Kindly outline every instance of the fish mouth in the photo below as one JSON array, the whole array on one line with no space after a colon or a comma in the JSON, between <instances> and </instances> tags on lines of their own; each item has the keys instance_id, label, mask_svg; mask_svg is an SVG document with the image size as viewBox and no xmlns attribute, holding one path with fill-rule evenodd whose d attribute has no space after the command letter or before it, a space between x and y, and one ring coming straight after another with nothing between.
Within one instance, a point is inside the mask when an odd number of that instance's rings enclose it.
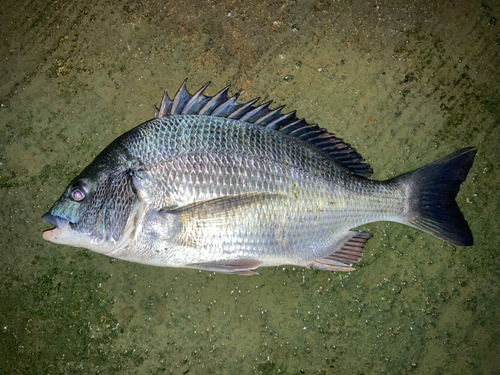
<instances>
[{"instance_id":1,"label":"fish mouth","mask_svg":"<svg viewBox=\"0 0 500 375\"><path fill-rule=\"evenodd\" d=\"M43 239L53 242L57 242L58 239L68 228L69 221L61 217L53 215L49 212L42 216L42 219L49 224L54 226L55 228L49 230L43 231Z\"/></svg>"}]
</instances>

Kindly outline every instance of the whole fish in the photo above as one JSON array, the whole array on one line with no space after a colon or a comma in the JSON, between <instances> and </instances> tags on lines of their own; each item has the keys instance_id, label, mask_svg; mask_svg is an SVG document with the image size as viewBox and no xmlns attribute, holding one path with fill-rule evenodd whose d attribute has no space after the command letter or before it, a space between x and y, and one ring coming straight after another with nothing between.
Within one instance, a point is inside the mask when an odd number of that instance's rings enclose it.
<instances>
[{"instance_id":1,"label":"whole fish","mask_svg":"<svg viewBox=\"0 0 500 375\"><path fill-rule=\"evenodd\" d=\"M270 110L270 102L256 106L257 99L244 104L237 104L238 95L228 97L229 86L212 97L203 94L209 82L193 95L188 94L185 81L172 101L165 90L160 108L155 110L155 117L120 136L101 152L70 184L43 219L56 228L43 232L43 238L56 243L85 248L116 258L156 266L193 268L230 274L251 275L260 266L294 265L331 271L353 271L351 265L361 260L365 244L372 234L351 229L361 225L378 221L393 221L416 228L456 245L470 247L473 243L472 232L454 199L472 164L477 150L464 148L426 166L386 181L369 180L373 170L350 145L316 125L297 118L294 111L283 115L282 107Z\"/></svg>"}]
</instances>

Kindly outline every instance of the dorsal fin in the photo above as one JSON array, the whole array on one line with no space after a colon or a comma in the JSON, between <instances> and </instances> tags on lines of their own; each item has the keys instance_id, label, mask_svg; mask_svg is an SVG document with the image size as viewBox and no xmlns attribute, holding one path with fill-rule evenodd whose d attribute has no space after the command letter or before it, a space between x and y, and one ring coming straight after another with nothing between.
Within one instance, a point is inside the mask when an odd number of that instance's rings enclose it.
<instances>
[{"instance_id":1,"label":"dorsal fin","mask_svg":"<svg viewBox=\"0 0 500 375\"><path fill-rule=\"evenodd\" d=\"M155 118L177 115L201 115L227 118L256 124L271 130L279 131L308 143L334 159L339 164L347 169L354 175L362 177L370 177L373 173L372 168L358 152L349 144L315 124L308 124L305 119L299 119L294 111L285 114L281 112L284 106L273 110L269 109L272 101L257 106L258 98L243 104L237 104L239 93L229 98L228 93L230 86L228 86L212 97L203 94L210 82L206 84L192 96L187 90L185 80L172 101L169 97L167 91L165 91L160 108L155 108Z\"/></svg>"}]
</instances>

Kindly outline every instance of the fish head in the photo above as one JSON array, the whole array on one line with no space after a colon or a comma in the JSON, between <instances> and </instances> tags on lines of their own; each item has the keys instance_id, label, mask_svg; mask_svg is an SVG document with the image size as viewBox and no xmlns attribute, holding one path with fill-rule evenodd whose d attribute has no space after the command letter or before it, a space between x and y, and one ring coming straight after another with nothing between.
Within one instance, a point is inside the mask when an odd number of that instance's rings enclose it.
<instances>
[{"instance_id":1,"label":"fish head","mask_svg":"<svg viewBox=\"0 0 500 375\"><path fill-rule=\"evenodd\" d=\"M134 225L133 214L138 203L138 199L129 169L109 158L98 157L78 176L70 183L63 194L42 218L46 222L54 226L54 228L43 233L43 239L59 244L85 248L99 253L108 254L119 247L125 246L127 241L127 232L130 238L130 227Z\"/></svg>"}]
</instances>

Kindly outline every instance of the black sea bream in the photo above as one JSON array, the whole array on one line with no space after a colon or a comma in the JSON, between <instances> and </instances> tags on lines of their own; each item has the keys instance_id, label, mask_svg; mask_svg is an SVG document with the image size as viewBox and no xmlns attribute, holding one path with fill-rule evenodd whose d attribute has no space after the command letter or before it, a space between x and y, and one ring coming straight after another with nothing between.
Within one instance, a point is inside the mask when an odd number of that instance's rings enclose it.
<instances>
[{"instance_id":1,"label":"black sea bream","mask_svg":"<svg viewBox=\"0 0 500 375\"><path fill-rule=\"evenodd\" d=\"M268 103L256 107L257 99L245 104L237 104L238 95L229 98L228 87L212 97L204 95L206 85L193 95L189 94L184 83L172 101L165 92L160 109L155 110L156 118L140 125L119 137L100 153L67 188L43 219L56 228L44 232L45 239L56 243L85 248L116 258L156 266L193 268L223 273L249 275L260 266L293 265L331 271L353 271L351 264L360 262L365 244L373 235L351 229L361 225L378 221L391 221L409 225L456 245L469 246L473 243L471 231L455 201L460 185L465 179L475 157L475 148L465 148L421 168L386 181L369 180L373 170L351 146L318 126L297 118L294 112L282 114L280 108L271 111Z\"/></svg>"}]
</instances>

